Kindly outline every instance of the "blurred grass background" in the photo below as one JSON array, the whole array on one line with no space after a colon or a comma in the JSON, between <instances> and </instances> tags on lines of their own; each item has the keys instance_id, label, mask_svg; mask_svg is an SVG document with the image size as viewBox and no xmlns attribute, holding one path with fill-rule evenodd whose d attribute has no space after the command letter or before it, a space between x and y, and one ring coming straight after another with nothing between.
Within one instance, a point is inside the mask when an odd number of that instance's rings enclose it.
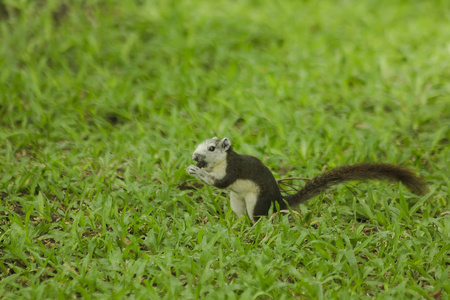
<instances>
[{"instance_id":1,"label":"blurred grass background","mask_svg":"<svg viewBox=\"0 0 450 300\"><path fill-rule=\"evenodd\" d=\"M450 4L446 1L232 1L108 1L4 0L0 4L0 296L6 298L67 297L102 298L119 297L256 298L325 298L448 297L449 280L450 223L448 197L450 153ZM404 164L414 169L430 182L431 193L420 200L399 186L372 183L358 185L356 192L340 187L300 208L303 217L285 216L273 221L264 219L254 227L245 220L238 220L227 208L227 195L211 188L200 188L184 171L198 142L213 136L229 137L238 152L258 156L277 176L313 176L338 165L369 161Z\"/></svg>"}]
</instances>

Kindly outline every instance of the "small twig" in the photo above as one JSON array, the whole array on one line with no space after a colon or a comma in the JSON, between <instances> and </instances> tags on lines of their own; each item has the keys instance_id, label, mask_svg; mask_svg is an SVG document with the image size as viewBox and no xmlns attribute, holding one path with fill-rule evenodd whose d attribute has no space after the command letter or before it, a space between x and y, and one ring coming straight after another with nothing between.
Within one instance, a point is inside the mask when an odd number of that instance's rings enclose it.
<instances>
[{"instance_id":1,"label":"small twig","mask_svg":"<svg viewBox=\"0 0 450 300\"><path fill-rule=\"evenodd\" d=\"M79 273L71 266L66 262L64 262L64 266L70 270L71 271L78 276L79 276Z\"/></svg>"},{"instance_id":2,"label":"small twig","mask_svg":"<svg viewBox=\"0 0 450 300\"><path fill-rule=\"evenodd\" d=\"M273 213L271 217L270 216L269 221L271 221L277 216L279 212L282 213L290 213L290 211L288 210L281 210L278 212ZM292 211L292 213L300 217L301 219L302 215L299 212L295 211Z\"/></svg>"},{"instance_id":3,"label":"small twig","mask_svg":"<svg viewBox=\"0 0 450 300\"><path fill-rule=\"evenodd\" d=\"M357 191L362 192L362 189L355 185L351 184L348 184L348 183L344 185L355 197L359 194L353 190L359 190Z\"/></svg>"},{"instance_id":4,"label":"small twig","mask_svg":"<svg viewBox=\"0 0 450 300\"><path fill-rule=\"evenodd\" d=\"M352 188L356 188L353 186L352 187L351 189L348 185L347 185L344 186L352 193L354 197L357 197L357 194Z\"/></svg>"},{"instance_id":5,"label":"small twig","mask_svg":"<svg viewBox=\"0 0 450 300\"><path fill-rule=\"evenodd\" d=\"M301 187L300 188L298 184L291 183L286 181L293 180L311 180L311 178L301 177L289 177L285 178L277 179L276 181L282 193L289 194L289 191L293 191L297 192L299 191ZM288 188L283 188L283 186L287 187Z\"/></svg>"}]
</instances>

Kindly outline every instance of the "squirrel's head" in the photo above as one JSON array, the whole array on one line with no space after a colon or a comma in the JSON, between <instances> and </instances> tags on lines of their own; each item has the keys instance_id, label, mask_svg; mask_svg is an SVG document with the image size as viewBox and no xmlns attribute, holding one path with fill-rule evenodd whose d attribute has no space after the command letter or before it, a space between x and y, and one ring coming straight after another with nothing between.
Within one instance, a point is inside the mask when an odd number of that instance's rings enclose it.
<instances>
[{"instance_id":1,"label":"squirrel's head","mask_svg":"<svg viewBox=\"0 0 450 300\"><path fill-rule=\"evenodd\" d=\"M216 137L206 140L199 144L193 154L192 159L197 162L197 167L201 168L210 169L214 168L216 165L226 159L228 149L231 149L231 143L228 138L224 138L221 140Z\"/></svg>"}]
</instances>

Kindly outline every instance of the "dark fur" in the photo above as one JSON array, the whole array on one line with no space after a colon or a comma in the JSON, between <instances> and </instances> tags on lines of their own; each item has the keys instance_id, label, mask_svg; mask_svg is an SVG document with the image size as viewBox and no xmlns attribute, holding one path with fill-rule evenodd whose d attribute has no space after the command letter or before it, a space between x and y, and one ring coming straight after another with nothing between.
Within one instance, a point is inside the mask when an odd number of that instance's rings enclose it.
<instances>
[{"instance_id":1,"label":"dark fur","mask_svg":"<svg viewBox=\"0 0 450 300\"><path fill-rule=\"evenodd\" d=\"M260 191L257 203L254 209L254 216L260 216L267 215L272 203L278 202L281 208L286 208L286 205L284 201L274 177L270 170L258 159L256 157L245 155L240 155L233 151L231 146L227 151L227 161L226 176L220 180L216 180L214 185L219 188L225 188L234 183L238 179L247 179L255 182L260 189Z\"/></svg>"},{"instance_id":2,"label":"dark fur","mask_svg":"<svg viewBox=\"0 0 450 300\"><path fill-rule=\"evenodd\" d=\"M278 203L280 209L287 209L286 201L289 206L295 206L310 199L318 195L332 186L349 181L358 180L388 180L394 182L401 182L412 192L418 195L424 195L427 191L427 186L423 179L419 177L406 167L380 163L365 163L347 166L338 167L319 175L308 181L298 193L283 198L275 179L270 170L258 159L252 156L240 155L230 147L227 151L227 163L226 176L220 180L216 180L214 185L219 188L225 188L229 186L239 179L248 179L253 181L260 187L260 193L254 211L254 216L262 216L267 215L272 204Z\"/></svg>"}]
</instances>

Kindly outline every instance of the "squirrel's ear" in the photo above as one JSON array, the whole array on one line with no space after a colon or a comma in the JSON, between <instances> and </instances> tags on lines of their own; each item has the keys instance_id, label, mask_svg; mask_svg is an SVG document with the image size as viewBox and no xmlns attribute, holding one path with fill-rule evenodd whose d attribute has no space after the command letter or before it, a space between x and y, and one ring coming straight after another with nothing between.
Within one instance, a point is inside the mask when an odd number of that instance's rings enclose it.
<instances>
[{"instance_id":1,"label":"squirrel's ear","mask_svg":"<svg viewBox=\"0 0 450 300\"><path fill-rule=\"evenodd\" d=\"M213 137L212 140L218 141L219 139L217 137Z\"/></svg>"},{"instance_id":2,"label":"squirrel's ear","mask_svg":"<svg viewBox=\"0 0 450 300\"><path fill-rule=\"evenodd\" d=\"M231 145L231 141L227 138L223 138L220 143L221 148L226 151L227 150L229 149Z\"/></svg>"}]
</instances>

